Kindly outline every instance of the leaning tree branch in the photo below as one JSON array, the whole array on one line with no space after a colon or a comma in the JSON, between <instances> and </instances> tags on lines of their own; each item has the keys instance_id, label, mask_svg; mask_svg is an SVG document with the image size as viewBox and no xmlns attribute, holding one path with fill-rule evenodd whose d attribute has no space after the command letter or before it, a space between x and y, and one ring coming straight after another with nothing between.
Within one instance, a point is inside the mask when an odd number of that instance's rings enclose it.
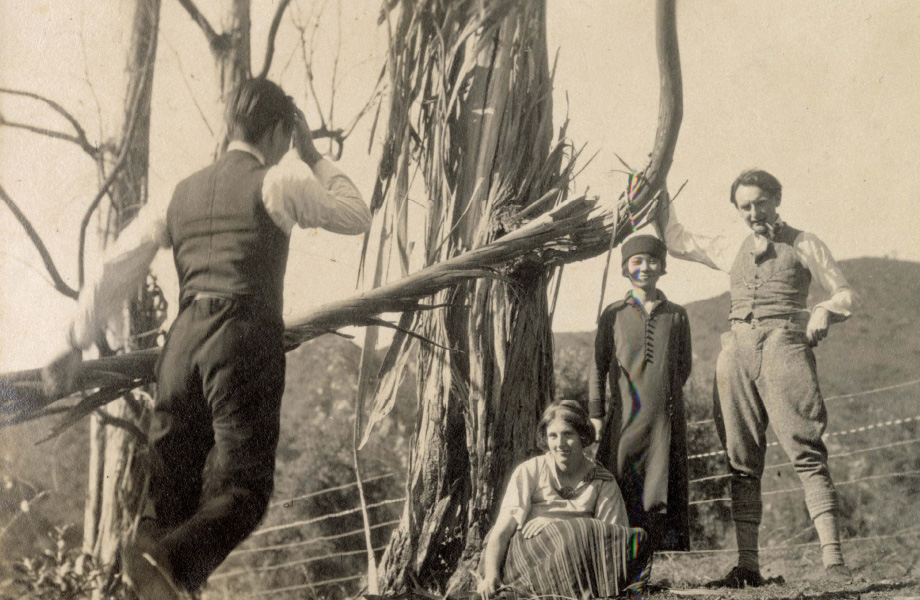
<instances>
[{"instance_id":1,"label":"leaning tree branch","mask_svg":"<svg viewBox=\"0 0 920 600\"><path fill-rule=\"evenodd\" d=\"M69 286L64 281L55 265L50 253L41 238L28 219L12 199L6 192L4 188L0 185L0 196L19 222L38 251L53 282L55 289L66 296L75 299L78 297L78 292Z\"/></svg>"},{"instance_id":2,"label":"leaning tree branch","mask_svg":"<svg viewBox=\"0 0 920 600\"><path fill-rule=\"evenodd\" d=\"M613 202L603 202L595 197L580 196L565 202L549 212L491 243L430 266L397 281L368 291L360 295L323 305L286 322L285 347L290 350L307 341L347 326L380 326L378 315L389 312L415 311L431 308L419 302L443 290L458 285L472 278L491 277L510 282L501 272L523 262L537 261L550 266L576 261L605 250L612 234L624 237L629 233L614 216ZM76 387L60 397L46 397L41 390L41 373L39 369L0 375L0 414L13 415L1 423L20 422L41 413L56 400L79 391L100 388L99 394L109 389L121 391L112 394L113 399L128 389L151 383L154 378L154 367L159 349L151 349L84 362L76 378ZM631 215L639 226L646 224L655 204L651 201L642 210ZM619 212L627 210L621 202Z\"/></svg>"},{"instance_id":3,"label":"leaning tree branch","mask_svg":"<svg viewBox=\"0 0 920 600\"><path fill-rule=\"evenodd\" d=\"M581 196L565 201L492 242L421 270L402 279L353 297L323 305L287 323L285 339L287 349L326 333L332 333L343 327L380 325L377 315L387 312L404 312L422 309L421 300L473 278L495 277L508 281L501 273L524 263L537 263L546 269L599 255L653 220L675 147L682 113L674 7L674 0L658 0L656 23L660 69L670 71L661 75L662 98L655 145L646 169L631 175L629 189L618 200ZM158 348L82 363L76 387L67 394L96 388L101 398L92 407L100 407L107 397L117 398L127 388L140 386L153 381ZM7 415L0 424L9 424L43 416L58 398L43 395L40 369L0 375L0 415Z\"/></svg>"},{"instance_id":4,"label":"leaning tree branch","mask_svg":"<svg viewBox=\"0 0 920 600\"><path fill-rule=\"evenodd\" d=\"M273 58L275 47L275 41L282 17L291 0L281 0L272 19L268 35L265 57L263 66L258 76L259 78L263 78L267 77Z\"/></svg>"},{"instance_id":5,"label":"leaning tree branch","mask_svg":"<svg viewBox=\"0 0 920 600\"><path fill-rule=\"evenodd\" d=\"M210 46L214 48L218 43L220 36L197 7L193 0L178 0L180 4L188 13L195 22L202 30Z\"/></svg>"},{"instance_id":6,"label":"leaning tree branch","mask_svg":"<svg viewBox=\"0 0 920 600\"><path fill-rule=\"evenodd\" d=\"M94 159L99 155L99 148L90 143L83 128L73 115L56 102L37 93L0 87L0 93L31 98L44 103L66 119L74 129L76 135L71 135L35 126L8 121L0 114L0 124L30 131L37 134L73 142L79 146Z\"/></svg>"}]
</instances>

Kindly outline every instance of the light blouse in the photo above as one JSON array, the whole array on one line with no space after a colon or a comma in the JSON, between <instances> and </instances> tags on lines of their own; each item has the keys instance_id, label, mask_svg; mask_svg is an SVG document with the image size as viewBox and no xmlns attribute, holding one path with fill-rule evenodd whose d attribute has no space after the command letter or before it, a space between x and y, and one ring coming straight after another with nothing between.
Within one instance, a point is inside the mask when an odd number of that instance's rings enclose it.
<instances>
[{"instance_id":1,"label":"light blouse","mask_svg":"<svg viewBox=\"0 0 920 600\"><path fill-rule=\"evenodd\" d=\"M517 522L519 530L529 520L539 517L564 519L584 517L593 517L610 524L629 527L626 509L620 490L613 475L605 468L594 462L583 480L574 488L564 490L559 479L554 458L548 453L522 462L513 472L500 507L499 522L505 517L511 517Z\"/></svg>"}]
</instances>

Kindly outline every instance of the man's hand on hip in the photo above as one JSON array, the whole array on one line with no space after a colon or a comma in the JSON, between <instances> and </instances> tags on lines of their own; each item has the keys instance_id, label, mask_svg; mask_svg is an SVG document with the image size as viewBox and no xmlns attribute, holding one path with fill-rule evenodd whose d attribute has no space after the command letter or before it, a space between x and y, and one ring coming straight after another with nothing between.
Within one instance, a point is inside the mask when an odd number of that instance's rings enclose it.
<instances>
[{"instance_id":1,"label":"man's hand on hip","mask_svg":"<svg viewBox=\"0 0 920 600\"><path fill-rule=\"evenodd\" d=\"M821 341L827 337L830 323L830 315L828 310L822 307L818 307L812 313L806 328L806 336L808 341L811 346L817 346Z\"/></svg>"}]
</instances>

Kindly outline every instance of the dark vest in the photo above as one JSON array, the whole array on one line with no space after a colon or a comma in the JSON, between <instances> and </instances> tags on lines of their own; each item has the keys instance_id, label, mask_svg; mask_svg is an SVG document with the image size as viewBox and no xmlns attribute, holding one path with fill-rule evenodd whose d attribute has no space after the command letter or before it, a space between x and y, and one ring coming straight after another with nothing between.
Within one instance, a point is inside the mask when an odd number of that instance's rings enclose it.
<instances>
[{"instance_id":1,"label":"dark vest","mask_svg":"<svg viewBox=\"0 0 920 600\"><path fill-rule=\"evenodd\" d=\"M776 234L771 246L763 256L754 260L754 235L749 236L743 243L730 271L731 310L730 319L762 318L799 312L807 309L806 301L811 280L811 275L807 268L799 261L793 243L801 231L784 224Z\"/></svg>"},{"instance_id":2,"label":"dark vest","mask_svg":"<svg viewBox=\"0 0 920 600\"><path fill-rule=\"evenodd\" d=\"M261 190L266 170L252 154L241 151L229 151L212 165L188 177L177 186L167 212L167 226L172 245L183 300L202 292L244 300L266 309L280 318L282 311L284 278L289 249L289 237L272 221L263 204Z\"/></svg>"}]
</instances>

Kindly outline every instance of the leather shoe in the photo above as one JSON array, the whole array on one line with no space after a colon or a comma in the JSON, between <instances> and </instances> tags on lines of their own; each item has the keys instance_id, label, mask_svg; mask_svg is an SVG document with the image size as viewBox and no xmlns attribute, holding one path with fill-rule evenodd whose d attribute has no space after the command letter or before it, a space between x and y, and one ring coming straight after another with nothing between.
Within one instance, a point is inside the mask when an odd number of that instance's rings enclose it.
<instances>
[{"instance_id":1,"label":"leather shoe","mask_svg":"<svg viewBox=\"0 0 920 600\"><path fill-rule=\"evenodd\" d=\"M843 564L836 564L825 567L825 579L829 581L842 582L852 581L853 577L851 570Z\"/></svg>"},{"instance_id":2,"label":"leather shoe","mask_svg":"<svg viewBox=\"0 0 920 600\"><path fill-rule=\"evenodd\" d=\"M141 600L191 600L191 596L175 581L166 557L161 555L155 543L144 535L138 535L137 540L124 544L121 555L123 576Z\"/></svg>"},{"instance_id":3,"label":"leather shoe","mask_svg":"<svg viewBox=\"0 0 920 600\"><path fill-rule=\"evenodd\" d=\"M759 587L763 585L764 581L760 573L739 565L735 567L723 578L708 582L704 587L715 588L726 588L739 589L747 587Z\"/></svg>"}]
</instances>

